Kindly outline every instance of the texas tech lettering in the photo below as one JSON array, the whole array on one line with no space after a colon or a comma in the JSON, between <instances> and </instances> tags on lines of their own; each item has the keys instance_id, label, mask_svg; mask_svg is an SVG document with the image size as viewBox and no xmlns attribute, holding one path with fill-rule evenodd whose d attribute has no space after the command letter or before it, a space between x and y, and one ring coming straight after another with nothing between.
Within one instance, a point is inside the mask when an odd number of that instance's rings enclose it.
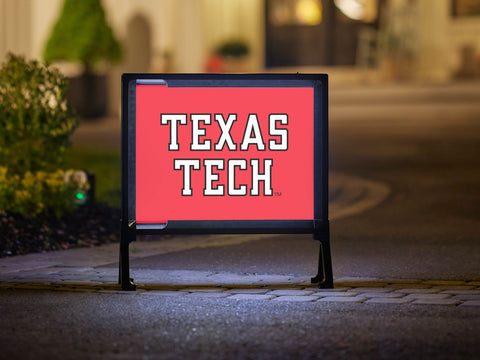
<instances>
[{"instance_id":1,"label":"texas tech lettering","mask_svg":"<svg viewBox=\"0 0 480 360\"><path fill-rule=\"evenodd\" d=\"M266 142L262 132L257 114L249 114L241 132L237 131L237 138L234 137L231 130L237 125L237 114L229 114L226 118L221 114L161 114L160 124L169 127L170 140L167 149L172 152L180 151L179 132L190 130L190 141L189 148L190 152L203 151L215 153L236 152L235 157L206 159L196 158L177 158L173 160L173 169L183 173L183 185L181 191L182 196L193 196L198 184L192 184L195 171L203 171L205 175L202 183L204 196L273 196L272 177L274 164L272 158L268 158L268 151L288 151L288 114L268 114L268 138ZM214 126L220 131L220 135L213 139L208 130ZM248 172L250 182L239 183L238 178L241 173L243 180ZM257 150L256 156L246 159L247 152ZM265 158L259 158L258 152L266 154Z\"/></svg>"}]
</instances>

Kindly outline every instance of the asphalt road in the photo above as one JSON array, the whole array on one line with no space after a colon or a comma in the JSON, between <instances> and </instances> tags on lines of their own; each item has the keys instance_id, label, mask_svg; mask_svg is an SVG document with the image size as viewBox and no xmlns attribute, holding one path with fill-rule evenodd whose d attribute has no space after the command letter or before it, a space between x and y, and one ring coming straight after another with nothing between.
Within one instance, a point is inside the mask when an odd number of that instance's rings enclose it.
<instances>
[{"instance_id":1,"label":"asphalt road","mask_svg":"<svg viewBox=\"0 0 480 360\"><path fill-rule=\"evenodd\" d=\"M362 276L384 276L447 279L478 279L480 275L480 104L480 97L475 101L455 97L459 89L451 93L451 98L437 96L432 99L402 100L402 96L390 98L382 103L368 102L346 106L337 105L332 111L331 144L331 166L334 170L357 175L385 183L392 189L389 198L377 207L367 212L332 223L333 245L337 274L347 273Z\"/></svg>"},{"instance_id":2,"label":"asphalt road","mask_svg":"<svg viewBox=\"0 0 480 360\"><path fill-rule=\"evenodd\" d=\"M196 359L375 359L478 359L480 324L478 308L456 308L441 306L434 307L422 305L391 305L276 302L270 301L236 301L225 299L161 297L152 295L143 295L53 292L37 292L20 291L4 293L0 298L2 336L0 338L0 359Z\"/></svg>"}]
</instances>

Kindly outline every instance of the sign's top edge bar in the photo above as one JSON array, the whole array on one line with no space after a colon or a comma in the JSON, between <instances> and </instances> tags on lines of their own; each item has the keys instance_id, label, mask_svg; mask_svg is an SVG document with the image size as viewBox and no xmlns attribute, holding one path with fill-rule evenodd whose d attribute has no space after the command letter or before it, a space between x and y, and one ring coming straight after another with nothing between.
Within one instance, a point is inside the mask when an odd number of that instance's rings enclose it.
<instances>
[{"instance_id":1,"label":"sign's top edge bar","mask_svg":"<svg viewBox=\"0 0 480 360\"><path fill-rule=\"evenodd\" d=\"M134 78L146 78L169 79L204 79L208 78L211 79L234 78L267 78L271 79L280 78L296 78L300 79L305 78L311 78L328 77L328 74L324 73L244 73L240 74L230 73L123 73L123 76Z\"/></svg>"},{"instance_id":2,"label":"sign's top edge bar","mask_svg":"<svg viewBox=\"0 0 480 360\"><path fill-rule=\"evenodd\" d=\"M220 74L216 73L212 74L206 73L189 74L183 73L168 73L164 74L156 73L124 73L122 77L124 81L136 81L136 83L162 85L167 84L172 81L253 81L280 81L284 80L295 81L315 81L328 82L328 74L315 74L311 73L307 74L281 73L269 73L247 74Z\"/></svg>"},{"instance_id":3,"label":"sign's top edge bar","mask_svg":"<svg viewBox=\"0 0 480 360\"><path fill-rule=\"evenodd\" d=\"M311 73L307 74L295 73L270 73L242 74L194 73L190 74L184 73L168 73L164 74L156 73L125 73L121 76L124 82L133 83L140 85L164 85L170 87L307 87L328 86L328 74L315 74Z\"/></svg>"},{"instance_id":4,"label":"sign's top edge bar","mask_svg":"<svg viewBox=\"0 0 480 360\"><path fill-rule=\"evenodd\" d=\"M161 79L136 79L136 84L143 85L167 85L167 83L165 80Z\"/></svg>"}]
</instances>

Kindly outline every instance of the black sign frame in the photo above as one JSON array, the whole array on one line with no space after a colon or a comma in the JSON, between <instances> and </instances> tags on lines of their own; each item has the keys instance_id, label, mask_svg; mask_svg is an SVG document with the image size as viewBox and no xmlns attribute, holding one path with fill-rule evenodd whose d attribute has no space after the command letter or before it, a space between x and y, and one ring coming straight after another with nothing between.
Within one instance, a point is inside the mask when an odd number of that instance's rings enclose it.
<instances>
[{"instance_id":1,"label":"black sign frame","mask_svg":"<svg viewBox=\"0 0 480 360\"><path fill-rule=\"evenodd\" d=\"M135 290L136 286L130 276L129 253L129 244L136 239L136 235L159 234L271 234L311 233L320 245L318 272L312 279L312 283L318 283L320 288L333 288L333 280L328 212L328 76L324 74L147 74L132 74L122 75L122 209L119 272L119 282L123 290ZM135 171L136 84L159 85L166 83L170 86L181 87L313 87L314 93L314 219L308 220L246 220L170 221L166 224L137 224L135 217Z\"/></svg>"}]
</instances>

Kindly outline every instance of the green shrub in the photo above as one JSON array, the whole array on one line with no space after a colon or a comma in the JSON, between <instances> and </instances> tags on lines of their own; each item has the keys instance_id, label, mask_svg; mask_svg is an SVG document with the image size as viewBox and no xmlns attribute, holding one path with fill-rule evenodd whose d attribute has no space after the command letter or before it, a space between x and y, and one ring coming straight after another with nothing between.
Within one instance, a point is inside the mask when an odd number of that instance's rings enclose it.
<instances>
[{"instance_id":1,"label":"green shrub","mask_svg":"<svg viewBox=\"0 0 480 360\"><path fill-rule=\"evenodd\" d=\"M42 171L32 172L27 172L22 176L16 174L11 177L5 167L0 167L0 212L10 212L23 214L28 216L42 214L52 214L58 217L72 210L76 207L76 200L75 195L78 190L85 191L89 189L89 182L83 182L74 176L74 170L58 170L54 172L46 172Z\"/></svg>"},{"instance_id":2,"label":"green shrub","mask_svg":"<svg viewBox=\"0 0 480 360\"><path fill-rule=\"evenodd\" d=\"M0 212L1 212L8 202L10 191L10 185L8 180L7 179L7 175L8 169L0 166Z\"/></svg>"},{"instance_id":3,"label":"green shrub","mask_svg":"<svg viewBox=\"0 0 480 360\"><path fill-rule=\"evenodd\" d=\"M82 184L73 177L73 172L56 170L61 166L66 148L69 144L69 138L78 124L78 119L74 117L66 99L68 86L66 78L57 70L34 60L26 61L23 57L9 54L6 62L0 70L0 212L12 212L29 216L44 213L60 216L76 206L75 194L77 190L88 188L88 184Z\"/></svg>"},{"instance_id":4,"label":"green shrub","mask_svg":"<svg viewBox=\"0 0 480 360\"><path fill-rule=\"evenodd\" d=\"M69 143L69 138L78 124L77 118L73 116L71 109L66 99L66 94L68 87L67 80L57 69L44 65L37 61L26 61L23 57L9 54L6 62L0 70L0 164L7 167L10 175L21 175L29 171L53 171L59 167L63 159L64 152Z\"/></svg>"},{"instance_id":5,"label":"green shrub","mask_svg":"<svg viewBox=\"0 0 480 360\"><path fill-rule=\"evenodd\" d=\"M224 57L240 57L248 55L249 51L249 47L248 47L247 43L241 40L232 40L224 43L217 50L218 54Z\"/></svg>"}]
</instances>

